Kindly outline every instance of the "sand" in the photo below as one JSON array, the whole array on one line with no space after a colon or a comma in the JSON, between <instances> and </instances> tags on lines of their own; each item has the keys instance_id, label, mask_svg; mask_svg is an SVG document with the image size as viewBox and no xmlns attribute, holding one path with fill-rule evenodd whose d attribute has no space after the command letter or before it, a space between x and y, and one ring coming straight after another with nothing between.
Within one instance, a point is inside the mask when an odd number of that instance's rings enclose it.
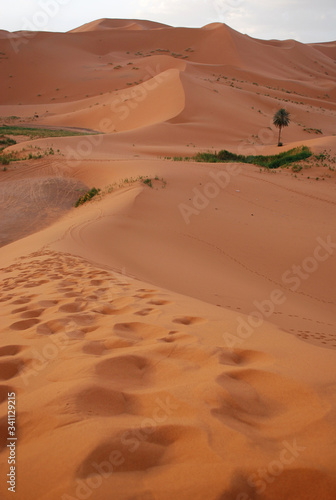
<instances>
[{"instance_id":1,"label":"sand","mask_svg":"<svg viewBox=\"0 0 336 500\"><path fill-rule=\"evenodd\" d=\"M225 500L335 499L335 448L336 265L335 194L336 43L303 45L293 40L281 42L255 40L217 23L198 29L176 28L138 20L98 20L66 33L0 34L0 119L2 124L85 130L88 135L34 139L21 135L17 144L6 149L24 158L28 152L54 150L41 158L12 162L0 175L0 271L1 275L0 374L0 498L13 498L6 484L8 469L7 393L16 392L16 498L20 500L92 499L141 500L200 499ZM290 169L267 171L248 164L213 164L173 161L174 156L191 156L200 151L226 149L245 154L277 154L277 131L272 125L272 115L282 105L291 112L292 123L282 132L283 150L305 144L324 158L295 173ZM96 186L102 193L79 208L72 207L82 191ZM150 177L152 188L142 182Z\"/></svg>"}]
</instances>

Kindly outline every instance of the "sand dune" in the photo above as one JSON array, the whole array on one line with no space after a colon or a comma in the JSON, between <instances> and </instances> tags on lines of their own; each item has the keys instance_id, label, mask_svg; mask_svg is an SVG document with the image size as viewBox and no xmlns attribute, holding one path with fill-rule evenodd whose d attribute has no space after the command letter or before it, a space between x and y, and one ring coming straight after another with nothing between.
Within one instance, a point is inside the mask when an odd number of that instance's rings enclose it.
<instances>
[{"instance_id":1,"label":"sand dune","mask_svg":"<svg viewBox=\"0 0 336 500\"><path fill-rule=\"evenodd\" d=\"M150 30L164 28L168 28L167 25L155 22L140 20L111 19L99 19L69 31L69 33L78 33L90 31L95 31L115 29L130 30L141 30L148 29Z\"/></svg>"},{"instance_id":2,"label":"sand dune","mask_svg":"<svg viewBox=\"0 0 336 500\"><path fill-rule=\"evenodd\" d=\"M2 334L9 344L1 353L0 374L4 390L16 386L20 403L20 457L21 481L18 490L18 498L70 498L91 493L90 498L110 498L111 488L118 499L149 492L150 498L199 498L207 492L208 498L234 498L240 494L250 494L265 481L265 498L282 498L293 491L294 485L307 477L316 479L297 498L331 498L334 491L331 456L324 454L316 465L314 427L319 426L319 446L327 447L335 432L328 420L331 394L319 390L323 371L323 382L332 381L334 366L334 352L316 349L266 323L240 348L228 349L222 335L236 318L234 313L188 299L107 271L73 255L44 250L28 256L15 265L2 269L3 277L2 313L4 320ZM62 459L46 484L38 478L49 476L51 463L42 456L47 448ZM258 477L257 470L277 460L275 475L267 482ZM314 374L304 370L304 360L314 359ZM289 469L278 457L294 462ZM302 361L298 364L297 351Z\"/></svg>"},{"instance_id":3,"label":"sand dune","mask_svg":"<svg viewBox=\"0 0 336 500\"><path fill-rule=\"evenodd\" d=\"M71 106L67 106L68 112L64 114L56 112L44 119L42 123L61 126L91 128L100 132L112 133L139 128L163 122L172 118L181 112L184 106L184 92L179 77L179 72L175 69L170 69L157 75L153 78L128 90L102 96L96 104L89 104L85 101L77 104L79 109L75 111L71 110Z\"/></svg>"},{"instance_id":4,"label":"sand dune","mask_svg":"<svg viewBox=\"0 0 336 500\"><path fill-rule=\"evenodd\" d=\"M256 40L217 22L198 29L177 28L141 20L101 19L65 33L0 33L0 124L81 131L85 136L33 138L15 135L18 143L3 150L25 159L10 163L0 174L0 316L0 498L12 498L3 479L8 472L7 394L15 391L17 403L17 500L95 499L142 500L200 499L221 500L334 500L336 493L335 470L335 285L335 229L336 93L335 42L305 45L292 40ZM317 158L304 168L267 170L248 164L213 164L173 161L174 157L195 155L199 151L226 149L244 154L275 154L279 152L272 116L282 106L289 110L292 121L282 134L285 151L304 144L310 147ZM72 208L81 193L95 186L102 192L80 208ZM42 158L28 159L36 151ZM142 181L151 178L151 188Z\"/></svg>"}]
</instances>

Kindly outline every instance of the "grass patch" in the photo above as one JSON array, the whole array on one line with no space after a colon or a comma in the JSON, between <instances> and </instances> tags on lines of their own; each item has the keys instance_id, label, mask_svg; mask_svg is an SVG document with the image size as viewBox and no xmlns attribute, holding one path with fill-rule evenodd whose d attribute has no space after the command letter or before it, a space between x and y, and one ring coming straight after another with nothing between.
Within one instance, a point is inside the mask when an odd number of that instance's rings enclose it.
<instances>
[{"instance_id":1,"label":"grass patch","mask_svg":"<svg viewBox=\"0 0 336 500\"><path fill-rule=\"evenodd\" d=\"M88 132L83 132L60 129L56 130L40 128L25 127L6 125L2 125L4 126L0 126L0 135L14 135L12 136L21 135L27 136L32 139L52 137L60 137L75 136L88 135Z\"/></svg>"},{"instance_id":2,"label":"grass patch","mask_svg":"<svg viewBox=\"0 0 336 500\"><path fill-rule=\"evenodd\" d=\"M151 188L153 187L152 184L152 180L149 178L145 178L147 179L143 180L143 183L147 185Z\"/></svg>"},{"instance_id":3,"label":"grass patch","mask_svg":"<svg viewBox=\"0 0 336 500\"><path fill-rule=\"evenodd\" d=\"M0 151L12 145L16 144L16 141L8 137L3 136L5 135L0 135Z\"/></svg>"},{"instance_id":4,"label":"grass patch","mask_svg":"<svg viewBox=\"0 0 336 500\"><path fill-rule=\"evenodd\" d=\"M302 170L302 166L300 165L294 164L292 167L292 172L297 173L301 171Z\"/></svg>"},{"instance_id":5,"label":"grass patch","mask_svg":"<svg viewBox=\"0 0 336 500\"><path fill-rule=\"evenodd\" d=\"M304 128L304 132L305 131L309 133L322 134L323 136L323 134L322 130L314 128Z\"/></svg>"},{"instance_id":6,"label":"grass patch","mask_svg":"<svg viewBox=\"0 0 336 500\"><path fill-rule=\"evenodd\" d=\"M184 158L180 157L174 157L174 161L190 160L199 162L216 163L227 163L229 162L255 164L266 168L273 169L288 165L294 162L306 159L312 156L311 150L304 145L276 155L250 155L248 156L235 154L226 150L222 150L217 153L213 153L209 152L199 153L193 158L188 157Z\"/></svg>"},{"instance_id":7,"label":"grass patch","mask_svg":"<svg viewBox=\"0 0 336 500\"><path fill-rule=\"evenodd\" d=\"M53 148L51 147L44 150L36 146L34 148L30 147L30 149L24 149L20 151L12 151L8 153L4 153L0 154L0 162L5 165L7 165L11 162L21 161L28 160L36 159L40 159L46 156L53 155L55 154Z\"/></svg>"},{"instance_id":8,"label":"grass patch","mask_svg":"<svg viewBox=\"0 0 336 500\"><path fill-rule=\"evenodd\" d=\"M77 207L85 203L90 200L95 196L100 193L101 190L94 187L93 187L85 193L76 201L75 206L76 207Z\"/></svg>"},{"instance_id":9,"label":"grass patch","mask_svg":"<svg viewBox=\"0 0 336 500\"><path fill-rule=\"evenodd\" d=\"M9 165L10 161L6 156L0 156L1 164L4 165Z\"/></svg>"},{"instance_id":10,"label":"grass patch","mask_svg":"<svg viewBox=\"0 0 336 500\"><path fill-rule=\"evenodd\" d=\"M101 190L94 187L90 190L82 194L75 204L75 208L85 203L90 200L95 196L100 195L99 198L100 199L104 196L111 193L116 190L122 188L126 185L132 184L140 181L151 188L155 188L152 183L153 179L146 176L139 176L135 178L134 177L124 178L120 181L106 186ZM154 180L161 182L162 186L160 187L165 188L167 183L162 177L161 179L157 176L155 176Z\"/></svg>"}]
</instances>

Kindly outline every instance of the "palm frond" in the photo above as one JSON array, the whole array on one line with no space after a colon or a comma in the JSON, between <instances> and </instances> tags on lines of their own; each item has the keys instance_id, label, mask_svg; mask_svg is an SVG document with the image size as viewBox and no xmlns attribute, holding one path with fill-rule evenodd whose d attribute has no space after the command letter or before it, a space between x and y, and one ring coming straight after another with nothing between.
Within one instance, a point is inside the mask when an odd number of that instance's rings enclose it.
<instances>
[{"instance_id":1,"label":"palm frond","mask_svg":"<svg viewBox=\"0 0 336 500\"><path fill-rule=\"evenodd\" d=\"M290 120L290 113L288 112L283 108L282 108L276 112L273 118L273 123L275 126L280 128L289 126Z\"/></svg>"}]
</instances>

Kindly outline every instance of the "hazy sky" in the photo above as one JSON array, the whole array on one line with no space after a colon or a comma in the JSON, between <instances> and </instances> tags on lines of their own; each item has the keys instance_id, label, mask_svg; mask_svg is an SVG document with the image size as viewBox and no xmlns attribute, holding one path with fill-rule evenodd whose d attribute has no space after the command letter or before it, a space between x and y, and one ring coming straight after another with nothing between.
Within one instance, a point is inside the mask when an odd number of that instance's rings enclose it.
<instances>
[{"instance_id":1,"label":"hazy sky","mask_svg":"<svg viewBox=\"0 0 336 500\"><path fill-rule=\"evenodd\" d=\"M25 30L66 31L99 18L132 18L152 20L176 26L200 27L212 22L224 22L236 30L254 37L268 39L275 38L280 39L293 38L303 42L311 42L336 40L336 0L172 0L8 0L0 0L0 28L10 31Z\"/></svg>"}]
</instances>

